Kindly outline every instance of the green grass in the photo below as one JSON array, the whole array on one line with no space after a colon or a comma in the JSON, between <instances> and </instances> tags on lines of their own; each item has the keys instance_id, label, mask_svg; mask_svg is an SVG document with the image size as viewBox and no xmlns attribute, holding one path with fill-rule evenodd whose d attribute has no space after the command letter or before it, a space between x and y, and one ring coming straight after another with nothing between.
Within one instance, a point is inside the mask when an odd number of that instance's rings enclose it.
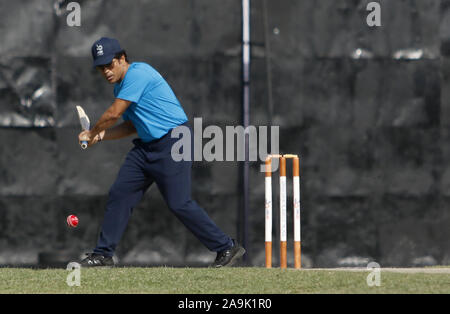
<instances>
[{"instance_id":1,"label":"green grass","mask_svg":"<svg viewBox=\"0 0 450 314\"><path fill-rule=\"evenodd\" d=\"M368 271L358 272L323 270L309 270L250 268L230 268L222 269L157 267L151 268L81 269L81 286L69 287L66 283L66 278L70 271L59 269L42 269L0 268L0 293L119 293L178 294L291 294L318 293L338 293L342 294L367 293L450 293L450 274L401 273L381 272L381 286L369 287L366 282Z\"/></svg>"}]
</instances>

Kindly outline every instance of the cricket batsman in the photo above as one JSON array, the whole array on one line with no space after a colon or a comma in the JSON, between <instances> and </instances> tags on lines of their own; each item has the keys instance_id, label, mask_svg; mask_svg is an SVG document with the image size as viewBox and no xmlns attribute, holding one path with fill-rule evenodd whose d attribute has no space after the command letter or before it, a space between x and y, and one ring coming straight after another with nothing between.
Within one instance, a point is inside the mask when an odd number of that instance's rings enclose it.
<instances>
[{"instance_id":1,"label":"cricket batsman","mask_svg":"<svg viewBox=\"0 0 450 314\"><path fill-rule=\"evenodd\" d=\"M188 119L180 103L164 78L150 65L140 62L130 63L126 53L116 39L102 37L92 45L93 65L110 84L114 84L114 101L90 130L85 130L79 134L79 142L87 141L89 147L101 141L118 139L137 134L138 138L133 140L134 146L127 155L109 192L105 213L96 247L81 262L82 267L114 266L113 256L116 248L127 226L132 210L138 203L148 188L155 182L169 208L182 223L211 251L217 252L216 258L210 267L220 267L229 266L245 254L245 249L221 230L195 201L191 199L191 161L174 161L171 155L171 147L178 139L171 137L170 132L179 126L188 126ZM116 125L121 117L123 122Z\"/></svg>"}]
</instances>

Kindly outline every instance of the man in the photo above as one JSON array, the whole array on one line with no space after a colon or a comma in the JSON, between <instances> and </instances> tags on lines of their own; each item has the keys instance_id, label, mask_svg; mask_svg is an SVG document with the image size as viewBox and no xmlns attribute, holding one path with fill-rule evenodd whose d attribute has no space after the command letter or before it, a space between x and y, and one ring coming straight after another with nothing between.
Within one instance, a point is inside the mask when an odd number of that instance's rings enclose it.
<instances>
[{"instance_id":1,"label":"man","mask_svg":"<svg viewBox=\"0 0 450 314\"><path fill-rule=\"evenodd\" d=\"M117 40L103 37L92 45L93 64L110 84L114 84L114 102L103 114L91 130L80 132L79 141L88 141L88 147L101 141L119 139L137 133L139 138L133 140L134 146L127 156L109 193L104 219L96 248L81 261L83 267L98 266L114 266L113 255L127 224L132 211L151 184L156 183L169 208L176 216L208 249L218 253L211 267L230 266L245 253L245 249L221 231L198 204L191 199L191 161L174 162L171 155L171 147L178 140L170 137L171 130L181 125L187 125L188 119L182 107L168 84L158 72L148 64L139 62L130 63L125 52ZM114 126L121 116L125 122Z\"/></svg>"}]
</instances>

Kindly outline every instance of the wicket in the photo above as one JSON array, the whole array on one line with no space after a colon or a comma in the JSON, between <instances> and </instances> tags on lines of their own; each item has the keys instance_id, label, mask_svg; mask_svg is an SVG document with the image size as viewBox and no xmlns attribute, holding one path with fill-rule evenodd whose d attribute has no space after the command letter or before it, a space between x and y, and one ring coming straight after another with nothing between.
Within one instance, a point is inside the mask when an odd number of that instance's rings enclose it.
<instances>
[{"instance_id":1,"label":"wicket","mask_svg":"<svg viewBox=\"0 0 450 314\"><path fill-rule=\"evenodd\" d=\"M272 170L272 159L278 158L280 163L279 167L280 177L280 268L287 268L287 237L286 198L286 159L293 159L293 196L294 236L294 265L296 269L301 268L301 243L300 220L300 189L299 166L299 159L298 155L286 154L284 155L270 155L266 158L265 165L265 246L266 268L272 268Z\"/></svg>"}]
</instances>

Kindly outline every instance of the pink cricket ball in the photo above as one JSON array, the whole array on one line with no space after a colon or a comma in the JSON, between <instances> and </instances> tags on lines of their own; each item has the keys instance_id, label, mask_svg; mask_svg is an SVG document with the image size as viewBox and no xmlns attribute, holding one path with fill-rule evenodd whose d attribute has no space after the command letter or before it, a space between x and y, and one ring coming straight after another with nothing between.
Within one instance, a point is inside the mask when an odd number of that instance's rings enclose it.
<instances>
[{"instance_id":1,"label":"pink cricket ball","mask_svg":"<svg viewBox=\"0 0 450 314\"><path fill-rule=\"evenodd\" d=\"M77 216L73 215L69 215L67 218L67 223L69 227L75 227L77 226L79 221Z\"/></svg>"}]
</instances>

